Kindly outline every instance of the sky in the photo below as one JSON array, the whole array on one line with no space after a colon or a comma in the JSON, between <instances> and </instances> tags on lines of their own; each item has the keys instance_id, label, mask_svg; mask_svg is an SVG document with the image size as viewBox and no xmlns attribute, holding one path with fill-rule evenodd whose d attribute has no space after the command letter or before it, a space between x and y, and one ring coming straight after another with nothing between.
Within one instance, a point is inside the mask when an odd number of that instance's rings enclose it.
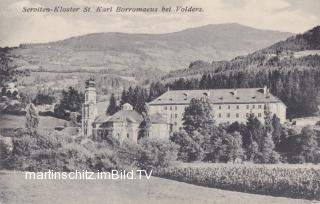
<instances>
[{"instance_id":1,"label":"sky","mask_svg":"<svg viewBox=\"0 0 320 204\"><path fill-rule=\"evenodd\" d=\"M166 33L178 31L188 28L201 26L209 24L236 23L260 29L276 30L286 32L301 33L315 26L320 25L320 0L0 0L0 47L9 46L16 46L22 43L34 43L55 41L65 39L72 36L77 36L89 33L102 32L150 33ZM85 13L82 12L74 14L68 13L64 14L60 13L23 13L21 8L54 7L56 6L73 7L90 7L95 10L96 6L108 7L112 6L131 7L157 7L161 8L163 6L175 8L177 6L199 7L204 9L204 12L190 13L144 13L95 13L97 12Z\"/></svg>"}]
</instances>

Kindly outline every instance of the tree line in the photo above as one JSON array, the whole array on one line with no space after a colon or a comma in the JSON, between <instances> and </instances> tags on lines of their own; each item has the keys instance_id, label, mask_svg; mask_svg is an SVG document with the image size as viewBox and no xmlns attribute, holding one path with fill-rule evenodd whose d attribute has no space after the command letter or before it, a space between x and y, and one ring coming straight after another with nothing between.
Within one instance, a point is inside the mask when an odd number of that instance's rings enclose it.
<instances>
[{"instance_id":1,"label":"tree line","mask_svg":"<svg viewBox=\"0 0 320 204\"><path fill-rule=\"evenodd\" d=\"M179 145L178 158L181 160L187 162L197 161L220 162L234 161L238 159L250 161L256 163L276 163L280 162L289 163L319 162L320 150L316 138L318 134L310 127L304 127L300 134L281 125L278 117L272 114L266 105L265 111L264 124L259 121L253 114L249 116L246 123L240 123L236 122L231 124L223 124L217 125L214 120L209 102L205 99L192 99L189 106L186 109L183 118L183 128L179 131L175 132L170 136L170 140Z\"/></svg>"}]
</instances>

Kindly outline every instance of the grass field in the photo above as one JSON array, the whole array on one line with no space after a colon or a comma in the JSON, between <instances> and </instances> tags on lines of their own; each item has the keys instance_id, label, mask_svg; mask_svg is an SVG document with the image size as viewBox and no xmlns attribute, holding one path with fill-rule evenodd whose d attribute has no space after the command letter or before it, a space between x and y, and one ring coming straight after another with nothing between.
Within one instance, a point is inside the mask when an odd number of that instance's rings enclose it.
<instances>
[{"instance_id":1,"label":"grass field","mask_svg":"<svg viewBox=\"0 0 320 204\"><path fill-rule=\"evenodd\" d=\"M26 121L25 116L6 115L7 114L3 115L0 115L0 128L23 128L25 127L25 123ZM61 119L53 118L55 117L45 116L39 116L39 128L48 129L54 129L54 127L59 126L64 126L64 125L66 121Z\"/></svg>"},{"instance_id":2,"label":"grass field","mask_svg":"<svg viewBox=\"0 0 320 204\"><path fill-rule=\"evenodd\" d=\"M184 183L153 177L149 180L145 179L139 180L36 180L24 180L24 172L0 171L0 204L27 204L31 203L36 204L51 204L55 203L64 204L71 204L75 203L80 204L93 204L97 203L120 204L124 203L133 204L137 203L141 204L146 203L163 203L167 204L194 203L199 204L203 203L218 204L273 204L309 204L318 203L318 201L311 201L296 199L258 195L228 191L211 188L202 187Z\"/></svg>"}]
</instances>

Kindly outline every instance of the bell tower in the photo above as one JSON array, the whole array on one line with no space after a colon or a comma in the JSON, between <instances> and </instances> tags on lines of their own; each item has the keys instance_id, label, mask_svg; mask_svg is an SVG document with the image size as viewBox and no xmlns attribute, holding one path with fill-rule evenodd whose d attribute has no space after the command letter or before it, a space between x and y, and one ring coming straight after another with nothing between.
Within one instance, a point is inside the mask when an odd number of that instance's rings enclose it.
<instances>
[{"instance_id":1,"label":"bell tower","mask_svg":"<svg viewBox=\"0 0 320 204\"><path fill-rule=\"evenodd\" d=\"M92 79L90 79L86 81L85 92L85 101L83 105L82 106L82 132L84 136L88 136L92 135L92 131L93 129L92 125L97 115L96 98L96 84L94 80Z\"/></svg>"}]
</instances>

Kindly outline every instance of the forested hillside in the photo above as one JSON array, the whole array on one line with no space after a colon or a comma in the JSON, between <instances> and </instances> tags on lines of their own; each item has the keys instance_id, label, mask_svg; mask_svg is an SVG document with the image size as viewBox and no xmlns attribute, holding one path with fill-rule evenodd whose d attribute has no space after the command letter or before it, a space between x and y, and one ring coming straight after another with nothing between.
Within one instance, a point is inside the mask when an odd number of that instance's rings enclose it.
<instances>
[{"instance_id":1,"label":"forested hillside","mask_svg":"<svg viewBox=\"0 0 320 204\"><path fill-rule=\"evenodd\" d=\"M238 57L228 61L221 61L209 63L202 61L198 61L191 63L188 69L172 72L162 79L166 82L168 82L173 89L196 88L228 88L261 87L265 85L270 86L270 91L282 100L288 107L288 118L315 115L319 113L320 67L320 25L311 30L275 44L267 48L242 57ZM185 77L182 79L177 79L181 77Z\"/></svg>"}]
</instances>

